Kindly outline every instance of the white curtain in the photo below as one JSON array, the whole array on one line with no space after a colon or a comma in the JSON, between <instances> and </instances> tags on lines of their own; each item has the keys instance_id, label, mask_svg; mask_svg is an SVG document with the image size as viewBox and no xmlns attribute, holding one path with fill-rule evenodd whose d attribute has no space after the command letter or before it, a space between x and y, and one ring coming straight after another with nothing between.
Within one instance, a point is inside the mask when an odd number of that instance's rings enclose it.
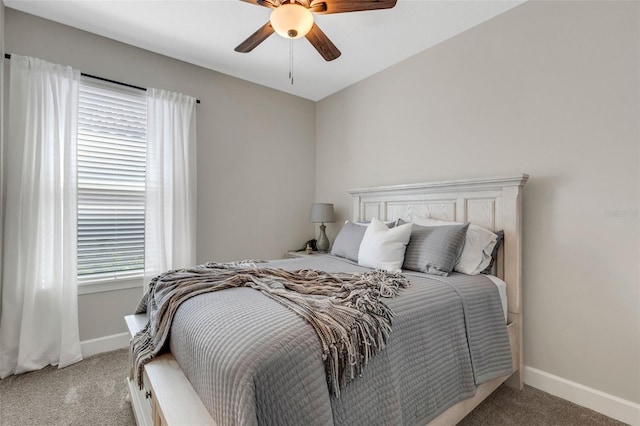
<instances>
[{"instance_id":1,"label":"white curtain","mask_svg":"<svg viewBox=\"0 0 640 426\"><path fill-rule=\"evenodd\" d=\"M77 301L76 229L77 217L76 149L78 92L80 73L70 67L53 64L38 59L11 55L8 136L5 144L4 161L6 193L2 274L2 313L0 319L0 378L42 368L50 364L61 368L81 360L78 326Z\"/></svg>"},{"instance_id":2,"label":"white curtain","mask_svg":"<svg viewBox=\"0 0 640 426\"><path fill-rule=\"evenodd\" d=\"M192 266L195 264L196 224L196 124L195 99L185 95L156 89L147 89L147 151L145 229L145 292L150 280L157 275L168 270Z\"/></svg>"}]
</instances>

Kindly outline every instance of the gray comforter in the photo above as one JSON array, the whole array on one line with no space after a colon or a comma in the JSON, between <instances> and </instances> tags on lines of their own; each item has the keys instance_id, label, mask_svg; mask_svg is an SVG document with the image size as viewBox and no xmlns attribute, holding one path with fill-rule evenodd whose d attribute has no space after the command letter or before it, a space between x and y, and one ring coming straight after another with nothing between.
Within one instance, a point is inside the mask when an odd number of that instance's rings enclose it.
<instances>
[{"instance_id":1,"label":"gray comforter","mask_svg":"<svg viewBox=\"0 0 640 426\"><path fill-rule=\"evenodd\" d=\"M496 286L486 277L455 274L447 278L417 274L409 274L413 284L387 303L394 312L393 330L387 342L387 347L370 361L363 374L343 389L339 398L331 396L327 384L318 337L307 322L282 305L252 289L241 288L200 295L183 303L176 313L171 330L170 345L171 351L217 424L266 424L291 425L424 424L451 405L474 394L476 385L511 372L511 354L500 300ZM332 272L360 272L368 270L345 260L328 256L320 256L313 258L270 262L269 266L293 270L306 267Z\"/></svg>"}]
</instances>

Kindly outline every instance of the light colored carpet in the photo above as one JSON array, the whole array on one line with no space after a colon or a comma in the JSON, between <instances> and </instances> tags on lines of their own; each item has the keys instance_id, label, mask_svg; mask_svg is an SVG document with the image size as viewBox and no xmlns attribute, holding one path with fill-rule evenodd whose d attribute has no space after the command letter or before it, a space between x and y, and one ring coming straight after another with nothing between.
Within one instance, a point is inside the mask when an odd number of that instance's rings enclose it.
<instances>
[{"instance_id":1,"label":"light colored carpet","mask_svg":"<svg viewBox=\"0 0 640 426\"><path fill-rule=\"evenodd\" d=\"M127 426L136 424L130 406L125 400L127 394L125 380L128 369L128 357L126 349L97 355L61 370L51 367L38 371L10 377L0 381L0 426L86 425L90 426L107 425ZM587 426L594 425L618 426L623 424L599 414L527 386L521 392L502 386L461 422L459 426Z\"/></svg>"},{"instance_id":2,"label":"light colored carpet","mask_svg":"<svg viewBox=\"0 0 640 426\"><path fill-rule=\"evenodd\" d=\"M516 425L539 426L622 426L625 424L590 410L526 385L522 391L518 391L503 385L499 388L457 425L460 426L507 426Z\"/></svg>"},{"instance_id":3,"label":"light colored carpet","mask_svg":"<svg viewBox=\"0 0 640 426\"><path fill-rule=\"evenodd\" d=\"M125 379L127 374L128 355L127 350L123 349L94 356L63 369L48 367L41 370L7 378L0 381L0 425L7 426L75 425L80 426L117 425L136 425L130 404L125 401L127 390Z\"/></svg>"}]
</instances>

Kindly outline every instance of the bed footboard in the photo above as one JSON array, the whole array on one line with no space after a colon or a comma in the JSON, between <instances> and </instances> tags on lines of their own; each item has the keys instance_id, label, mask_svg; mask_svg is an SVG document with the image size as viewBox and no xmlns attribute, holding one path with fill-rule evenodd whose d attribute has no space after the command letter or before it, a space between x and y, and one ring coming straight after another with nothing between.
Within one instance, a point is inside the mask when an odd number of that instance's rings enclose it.
<instances>
[{"instance_id":1,"label":"bed footboard","mask_svg":"<svg viewBox=\"0 0 640 426\"><path fill-rule=\"evenodd\" d=\"M196 425L214 425L215 423L194 389L171 354L167 353L156 357L144 367L143 390L139 389L137 383L127 378L129 397L137 424L143 426ZM130 315L125 317L131 337L146 325L147 319L146 315Z\"/></svg>"}]
</instances>

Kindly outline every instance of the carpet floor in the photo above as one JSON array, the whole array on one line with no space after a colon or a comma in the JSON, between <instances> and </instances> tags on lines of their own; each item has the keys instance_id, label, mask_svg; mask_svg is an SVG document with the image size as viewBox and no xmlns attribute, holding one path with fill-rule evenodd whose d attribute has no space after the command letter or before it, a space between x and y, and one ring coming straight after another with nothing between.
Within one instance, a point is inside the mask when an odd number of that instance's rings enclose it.
<instances>
[{"instance_id":1,"label":"carpet floor","mask_svg":"<svg viewBox=\"0 0 640 426\"><path fill-rule=\"evenodd\" d=\"M38 371L10 377L0 381L0 426L83 425L96 426L101 425L134 426L135 421L130 404L124 400L127 394L125 378L128 367L128 352L124 349L94 356L63 369L48 367ZM459 426L507 426L518 425L557 426L624 425L616 421L587 409L527 386L521 392L502 386L461 422Z\"/></svg>"}]
</instances>

